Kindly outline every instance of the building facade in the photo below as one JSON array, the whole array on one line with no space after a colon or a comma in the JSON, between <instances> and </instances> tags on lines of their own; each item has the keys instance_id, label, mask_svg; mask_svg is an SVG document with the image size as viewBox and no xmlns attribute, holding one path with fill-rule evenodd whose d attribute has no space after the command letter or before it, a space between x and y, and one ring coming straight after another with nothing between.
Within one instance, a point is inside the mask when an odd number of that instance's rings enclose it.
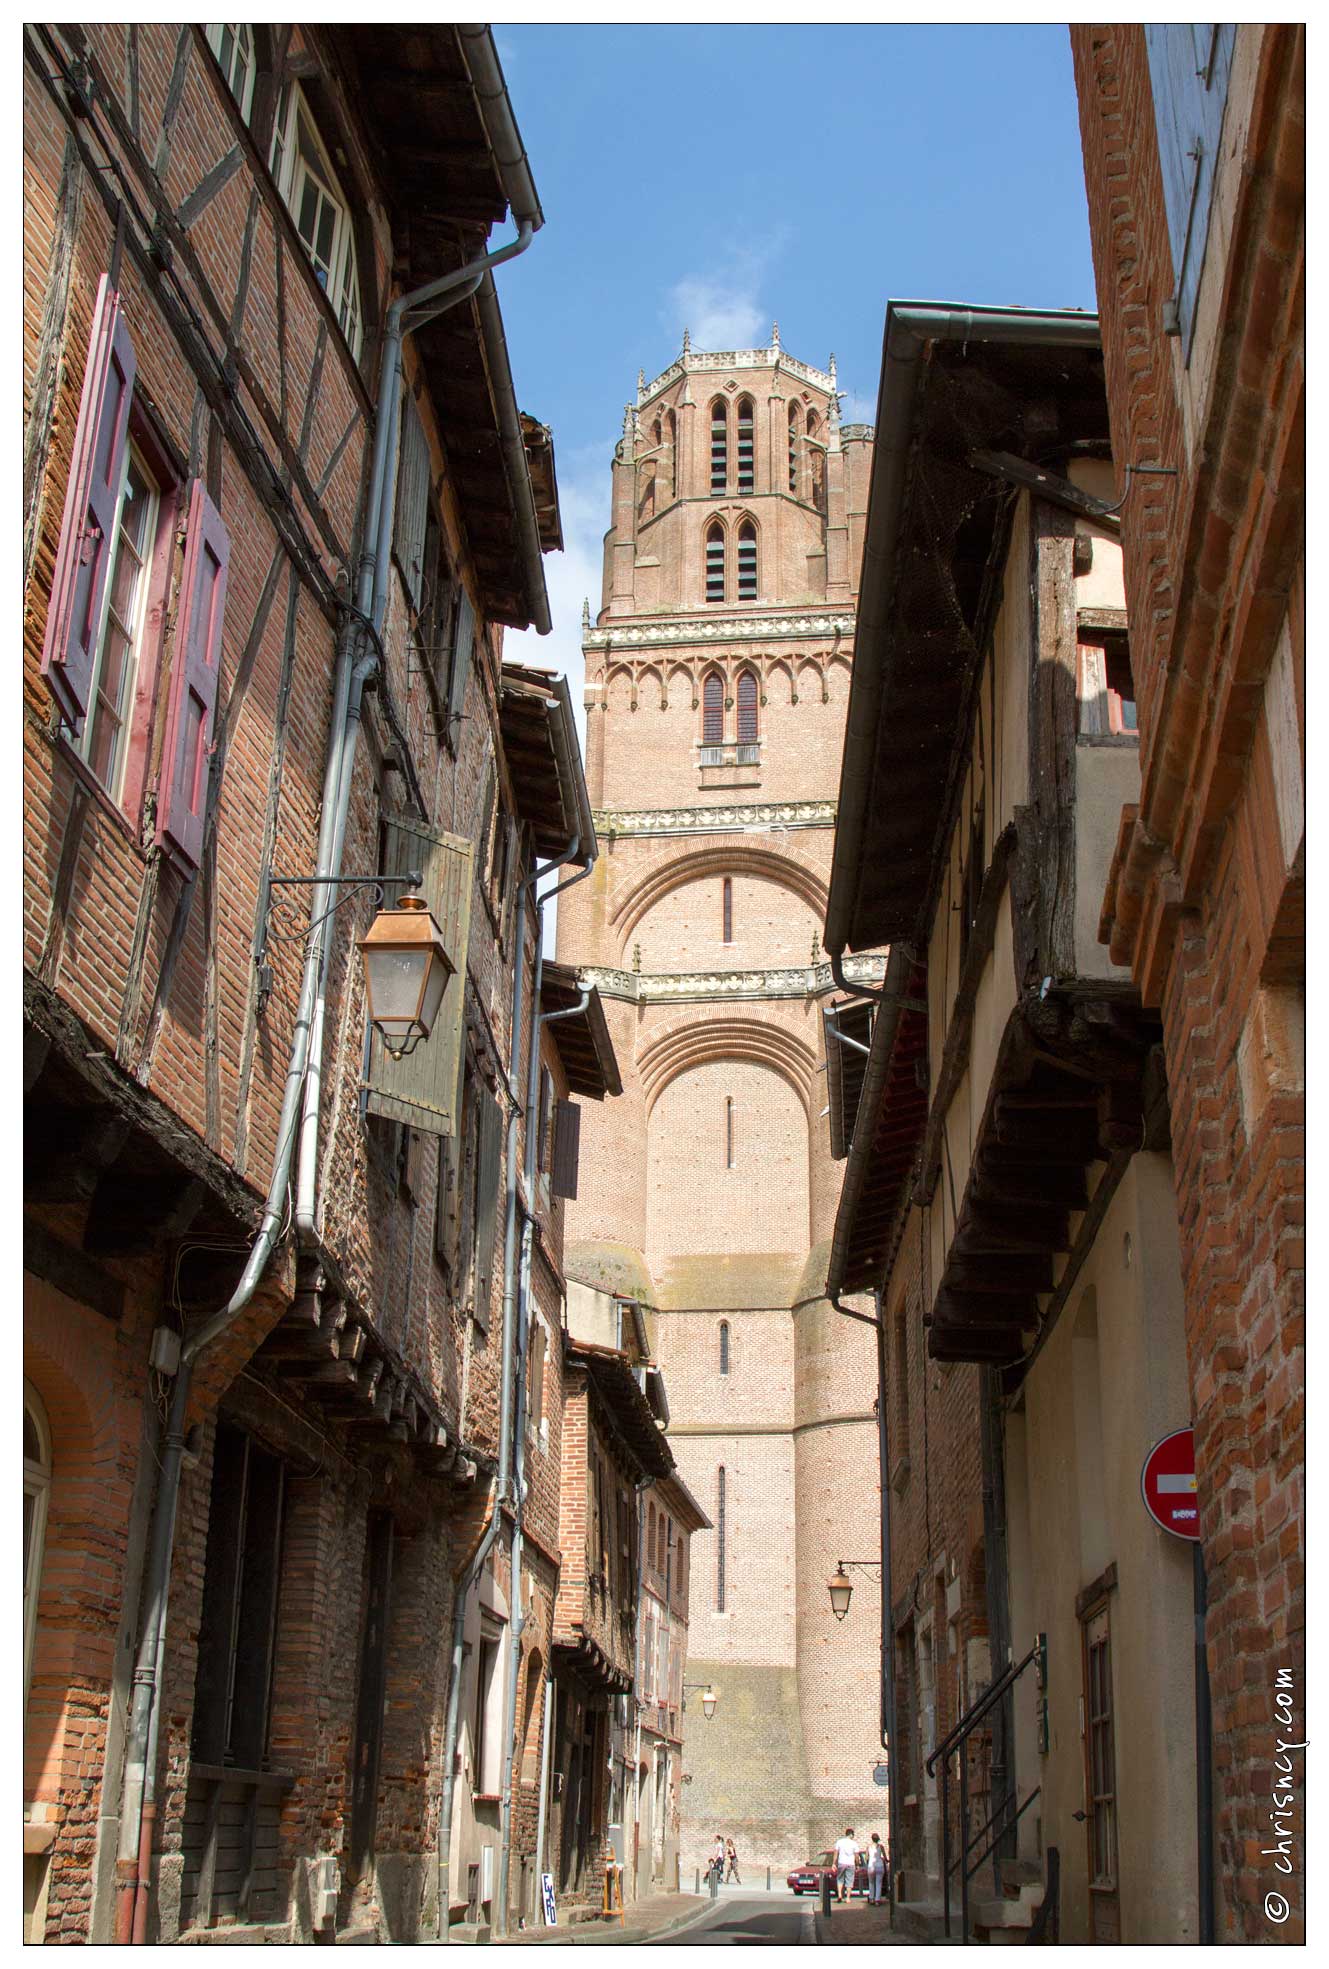
<instances>
[{"instance_id":1,"label":"building facade","mask_svg":"<svg viewBox=\"0 0 1329 1969\"><path fill-rule=\"evenodd\" d=\"M527 1663L548 1647L555 1561L547 1496L532 1507L537 1560L513 1577L517 1330L556 1328L560 1198L521 1182L538 937L527 877L570 847L589 866L596 848L566 692L533 691L501 668L502 626L549 625L540 554L559 538L549 433L517 410L486 249L509 210L525 243L542 222L487 29L45 26L25 32L25 1725L24 1838L27 1933L34 1941L418 1939L463 1909L481 1810L457 1797L460 1764L488 1765L454 1666L528 1601ZM451 973L427 1038L396 1060L369 1021L355 939L414 872L438 925ZM495 1874L534 1844L499 1755ZM444 279L445 312L407 318L397 359L389 298ZM501 1715L510 1716L523 1656L505 1639Z\"/></svg>"},{"instance_id":2,"label":"building facade","mask_svg":"<svg viewBox=\"0 0 1329 1969\"><path fill-rule=\"evenodd\" d=\"M1123 468L1136 467L1121 514L1142 753L1140 791L1123 809L1103 913L1110 950L1160 1016L1170 1089L1214 1709L1220 1940L1302 1939L1302 1752L1304 1729L1304 948L1305 30L1295 25L1076 26L1071 30L1114 449ZM1266 1895L1283 1896L1284 1921L1265 1916Z\"/></svg>"},{"instance_id":3,"label":"building facade","mask_svg":"<svg viewBox=\"0 0 1329 1969\"><path fill-rule=\"evenodd\" d=\"M643 1496L645 1519L642 1553L636 1691L635 1796L630 1874L634 1895L679 1891L681 1880L679 1842L681 1825L683 1729L687 1695L689 1562L692 1535L714 1528L675 1470Z\"/></svg>"},{"instance_id":4,"label":"building facade","mask_svg":"<svg viewBox=\"0 0 1329 1969\"><path fill-rule=\"evenodd\" d=\"M835 1625L825 1585L837 1554L876 1536L872 1345L822 1294L835 1189L823 1115L821 1009L833 985L818 945L851 655L871 429L840 426L834 375L788 357L775 330L767 348L705 354L689 347L629 405L612 466L613 499L598 620L585 623L588 779L604 853L593 877L560 904L560 943L604 997L625 1088L613 1115L590 1125L568 1241L569 1278L642 1305L670 1394L670 1440L682 1477L712 1523L694 1536L688 1609L691 1680L712 1681L719 1700L709 1723L688 1712L680 1838L682 1871L703 1863L717 1828L730 1833L751 1865L785 1868L864 1815L880 1740L876 1643Z\"/></svg>"}]
</instances>

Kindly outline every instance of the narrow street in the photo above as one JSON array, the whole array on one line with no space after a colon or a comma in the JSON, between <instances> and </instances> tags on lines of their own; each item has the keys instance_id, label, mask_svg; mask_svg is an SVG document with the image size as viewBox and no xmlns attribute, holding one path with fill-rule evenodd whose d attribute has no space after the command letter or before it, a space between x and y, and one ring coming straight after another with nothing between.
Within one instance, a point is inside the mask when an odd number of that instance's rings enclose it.
<instances>
[{"instance_id":1,"label":"narrow street","mask_svg":"<svg viewBox=\"0 0 1329 1969\"><path fill-rule=\"evenodd\" d=\"M786 1893L754 1891L720 1897L706 1915L685 1929L655 1938L649 1945L815 1945L813 1905Z\"/></svg>"}]
</instances>

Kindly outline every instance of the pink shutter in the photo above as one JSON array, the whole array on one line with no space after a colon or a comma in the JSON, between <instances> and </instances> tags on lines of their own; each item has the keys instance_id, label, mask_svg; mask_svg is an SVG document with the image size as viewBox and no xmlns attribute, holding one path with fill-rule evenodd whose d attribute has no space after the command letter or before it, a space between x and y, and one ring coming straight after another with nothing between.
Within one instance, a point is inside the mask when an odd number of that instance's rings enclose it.
<instances>
[{"instance_id":1,"label":"pink shutter","mask_svg":"<svg viewBox=\"0 0 1329 1969\"><path fill-rule=\"evenodd\" d=\"M136 363L118 294L103 274L100 282L53 582L41 671L65 720L77 735L87 708L106 582L113 549L114 521L126 447Z\"/></svg>"},{"instance_id":2,"label":"pink shutter","mask_svg":"<svg viewBox=\"0 0 1329 1969\"><path fill-rule=\"evenodd\" d=\"M229 549L229 536L200 479L189 487L188 528L181 592L183 598L177 634L164 743L156 841L175 859L193 869L201 856L214 711L216 702Z\"/></svg>"}]
</instances>

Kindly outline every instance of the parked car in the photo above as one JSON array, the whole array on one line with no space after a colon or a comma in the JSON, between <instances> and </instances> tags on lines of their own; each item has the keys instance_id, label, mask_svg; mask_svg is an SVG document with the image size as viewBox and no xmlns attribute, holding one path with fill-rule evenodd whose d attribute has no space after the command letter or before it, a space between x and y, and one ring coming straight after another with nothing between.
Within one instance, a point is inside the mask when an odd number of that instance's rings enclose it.
<instances>
[{"instance_id":1,"label":"parked car","mask_svg":"<svg viewBox=\"0 0 1329 1969\"><path fill-rule=\"evenodd\" d=\"M829 1874L832 1882L832 1893L836 1891L836 1868L834 1851L827 1850L805 1864L792 1869L787 1877L787 1884L796 1896L808 1892L820 1894L823 1875ZM866 1852L860 1849L856 1854L856 1863L851 1894L867 1896L871 1891Z\"/></svg>"}]
</instances>

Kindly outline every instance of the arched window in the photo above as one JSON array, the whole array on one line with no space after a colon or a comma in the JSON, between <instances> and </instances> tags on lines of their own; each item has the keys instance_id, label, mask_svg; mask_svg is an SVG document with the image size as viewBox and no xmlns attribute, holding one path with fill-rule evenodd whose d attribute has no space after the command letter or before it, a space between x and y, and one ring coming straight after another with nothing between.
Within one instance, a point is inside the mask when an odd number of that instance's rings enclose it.
<instances>
[{"instance_id":1,"label":"arched window","mask_svg":"<svg viewBox=\"0 0 1329 1969\"><path fill-rule=\"evenodd\" d=\"M24 1683L25 1699L31 1672L37 1608L42 1569L47 1508L51 1478L51 1441L44 1408L35 1390L25 1380L23 1428L23 1505Z\"/></svg>"},{"instance_id":2,"label":"arched window","mask_svg":"<svg viewBox=\"0 0 1329 1969\"><path fill-rule=\"evenodd\" d=\"M719 1466L717 1472L716 1507L716 1611L725 1612L726 1582L726 1474L724 1466Z\"/></svg>"},{"instance_id":3,"label":"arched window","mask_svg":"<svg viewBox=\"0 0 1329 1969\"><path fill-rule=\"evenodd\" d=\"M798 494L798 456L799 406L795 401L790 403L788 415L788 488L791 493Z\"/></svg>"},{"instance_id":4,"label":"arched window","mask_svg":"<svg viewBox=\"0 0 1329 1969\"><path fill-rule=\"evenodd\" d=\"M739 743L755 743L758 738L758 704L759 696L757 678L749 668L740 673L737 682L737 738Z\"/></svg>"},{"instance_id":5,"label":"arched window","mask_svg":"<svg viewBox=\"0 0 1329 1969\"><path fill-rule=\"evenodd\" d=\"M644 525L653 519L655 511L656 477L656 460L650 460L642 468L642 488L640 493L638 509L638 525Z\"/></svg>"},{"instance_id":6,"label":"arched window","mask_svg":"<svg viewBox=\"0 0 1329 1969\"><path fill-rule=\"evenodd\" d=\"M722 882L722 940L726 945L733 942L733 899L731 878L725 877Z\"/></svg>"},{"instance_id":7,"label":"arched window","mask_svg":"<svg viewBox=\"0 0 1329 1969\"><path fill-rule=\"evenodd\" d=\"M809 411L807 421L807 450L809 461L811 503L820 511L825 512L825 449L819 438L819 420L814 412Z\"/></svg>"},{"instance_id":8,"label":"arched window","mask_svg":"<svg viewBox=\"0 0 1329 1969\"><path fill-rule=\"evenodd\" d=\"M656 1513L653 1505L650 1505L648 1516L647 1543L647 1563L655 1567L657 1546L656 1537Z\"/></svg>"},{"instance_id":9,"label":"arched window","mask_svg":"<svg viewBox=\"0 0 1329 1969\"><path fill-rule=\"evenodd\" d=\"M754 410L752 400L746 397L739 401L736 412L737 430L737 489L740 494L754 492Z\"/></svg>"},{"instance_id":10,"label":"arched window","mask_svg":"<svg viewBox=\"0 0 1329 1969\"><path fill-rule=\"evenodd\" d=\"M723 603L725 599L725 532L721 522L715 521L709 528L706 535L705 566L707 603Z\"/></svg>"},{"instance_id":11,"label":"arched window","mask_svg":"<svg viewBox=\"0 0 1329 1969\"><path fill-rule=\"evenodd\" d=\"M299 84L289 82L281 93L276 116L269 162L275 182L294 220L317 279L329 299L353 356L358 359L362 336L361 308L351 202L340 185Z\"/></svg>"},{"instance_id":12,"label":"arched window","mask_svg":"<svg viewBox=\"0 0 1329 1969\"><path fill-rule=\"evenodd\" d=\"M724 729L724 682L718 671L709 671L703 683L703 718L702 741L704 745L717 745L723 743Z\"/></svg>"},{"instance_id":13,"label":"arched window","mask_svg":"<svg viewBox=\"0 0 1329 1969\"><path fill-rule=\"evenodd\" d=\"M728 1376L730 1369L730 1330L728 1321L721 1321L719 1327L719 1371L722 1376Z\"/></svg>"},{"instance_id":14,"label":"arched window","mask_svg":"<svg viewBox=\"0 0 1329 1969\"><path fill-rule=\"evenodd\" d=\"M727 447L728 431L727 406L723 398L716 398L711 405L711 491L722 493L727 489Z\"/></svg>"},{"instance_id":15,"label":"arched window","mask_svg":"<svg viewBox=\"0 0 1329 1969\"><path fill-rule=\"evenodd\" d=\"M670 410L666 415L665 428L665 441L666 449L662 465L662 476L664 480L663 497L667 500L677 496L678 488L677 426L674 412Z\"/></svg>"},{"instance_id":16,"label":"arched window","mask_svg":"<svg viewBox=\"0 0 1329 1969\"><path fill-rule=\"evenodd\" d=\"M738 576L737 591L739 600L756 600L758 593L758 569L756 528L750 520L741 526L738 537L737 570Z\"/></svg>"},{"instance_id":17,"label":"arched window","mask_svg":"<svg viewBox=\"0 0 1329 1969\"><path fill-rule=\"evenodd\" d=\"M727 1096L725 1103L725 1165L727 1169L733 1169L735 1165L734 1124L734 1102L732 1096Z\"/></svg>"}]
</instances>

